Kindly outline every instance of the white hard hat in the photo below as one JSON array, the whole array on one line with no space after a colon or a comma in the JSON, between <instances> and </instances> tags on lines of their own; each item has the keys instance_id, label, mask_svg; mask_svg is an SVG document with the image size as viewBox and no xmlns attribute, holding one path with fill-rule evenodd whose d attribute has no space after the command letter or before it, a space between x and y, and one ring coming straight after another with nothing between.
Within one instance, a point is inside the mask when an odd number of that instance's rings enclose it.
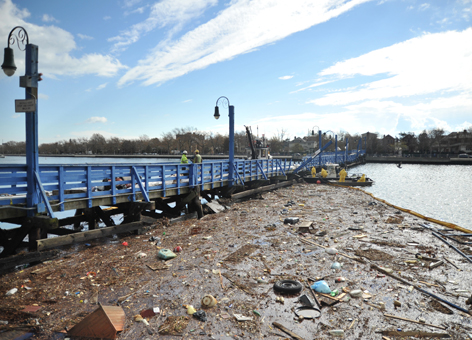
<instances>
[{"instance_id":1,"label":"white hard hat","mask_svg":"<svg viewBox=\"0 0 472 340\"><path fill-rule=\"evenodd\" d=\"M184 149L183 154L187 154L187 151L185 150Z\"/></svg>"}]
</instances>

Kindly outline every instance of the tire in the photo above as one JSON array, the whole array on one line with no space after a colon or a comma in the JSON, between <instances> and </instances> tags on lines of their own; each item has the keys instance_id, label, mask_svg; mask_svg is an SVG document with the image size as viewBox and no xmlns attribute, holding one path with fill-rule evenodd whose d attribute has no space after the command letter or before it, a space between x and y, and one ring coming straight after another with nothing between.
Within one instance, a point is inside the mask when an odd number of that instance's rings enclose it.
<instances>
[{"instance_id":1,"label":"tire","mask_svg":"<svg viewBox=\"0 0 472 340\"><path fill-rule=\"evenodd\" d=\"M283 293L294 294L299 293L302 289L302 284L299 282L295 280L280 280L275 283L273 287L275 291Z\"/></svg>"}]
</instances>

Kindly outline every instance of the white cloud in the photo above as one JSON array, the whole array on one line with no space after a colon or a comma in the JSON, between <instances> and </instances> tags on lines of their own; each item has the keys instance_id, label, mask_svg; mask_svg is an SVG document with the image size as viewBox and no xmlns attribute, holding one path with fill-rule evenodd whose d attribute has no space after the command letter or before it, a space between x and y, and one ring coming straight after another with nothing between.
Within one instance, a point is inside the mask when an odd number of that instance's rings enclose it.
<instances>
[{"instance_id":1,"label":"white cloud","mask_svg":"<svg viewBox=\"0 0 472 340\"><path fill-rule=\"evenodd\" d=\"M39 93L38 96L39 99L43 99L48 100L49 98L49 96L45 94L41 93Z\"/></svg>"},{"instance_id":2,"label":"white cloud","mask_svg":"<svg viewBox=\"0 0 472 340\"><path fill-rule=\"evenodd\" d=\"M183 103L193 102L192 101L191 99L190 99L186 100L184 100Z\"/></svg>"},{"instance_id":3,"label":"white cloud","mask_svg":"<svg viewBox=\"0 0 472 340\"><path fill-rule=\"evenodd\" d=\"M60 22L52 16L47 14L44 14L42 17L42 21L45 22Z\"/></svg>"},{"instance_id":4,"label":"white cloud","mask_svg":"<svg viewBox=\"0 0 472 340\"><path fill-rule=\"evenodd\" d=\"M16 119L21 117L24 116L18 113L15 114L11 116L13 117L11 118Z\"/></svg>"},{"instance_id":5,"label":"white cloud","mask_svg":"<svg viewBox=\"0 0 472 340\"><path fill-rule=\"evenodd\" d=\"M106 87L108 83L105 83L100 85L95 89L100 90Z\"/></svg>"},{"instance_id":6,"label":"white cloud","mask_svg":"<svg viewBox=\"0 0 472 340\"><path fill-rule=\"evenodd\" d=\"M80 34L77 34L78 37L83 40L92 40L95 38L82 34L78 33Z\"/></svg>"},{"instance_id":7,"label":"white cloud","mask_svg":"<svg viewBox=\"0 0 472 340\"><path fill-rule=\"evenodd\" d=\"M119 80L119 86L138 80L142 80L144 85L150 85L167 81L198 69L202 69L212 64L228 60L284 38L294 33L305 30L315 25L326 21L348 11L354 7L370 0L301 0L272 2L264 0L235 0L213 19L188 32L179 39L174 41L170 39L160 43L150 55L129 71ZM121 45L125 46L138 39L140 35L150 27L154 27L158 24L151 21L142 23L117 39ZM175 21L176 17L172 15L164 24Z\"/></svg>"},{"instance_id":8,"label":"white cloud","mask_svg":"<svg viewBox=\"0 0 472 340\"><path fill-rule=\"evenodd\" d=\"M115 42L114 47L114 51L121 51L127 48L127 46L139 40L141 36L157 28L161 28L172 24L176 25L170 30L170 35L181 30L183 24L200 15L208 8L217 4L217 0L193 0L190 5L188 0L164 0L151 6L149 17L144 21L134 25L129 29L123 32L118 36L108 39L108 41Z\"/></svg>"},{"instance_id":9,"label":"white cloud","mask_svg":"<svg viewBox=\"0 0 472 340\"><path fill-rule=\"evenodd\" d=\"M424 3L419 6L419 10L422 11L427 10L430 6L430 4L428 3Z\"/></svg>"},{"instance_id":10,"label":"white cloud","mask_svg":"<svg viewBox=\"0 0 472 340\"><path fill-rule=\"evenodd\" d=\"M111 19L111 16L106 16L102 18L104 19L102 20L106 20L104 21L109 20Z\"/></svg>"},{"instance_id":11,"label":"white cloud","mask_svg":"<svg viewBox=\"0 0 472 340\"><path fill-rule=\"evenodd\" d=\"M339 79L350 78L357 76L372 76L385 75L384 79L369 82L351 89L328 94L321 98L310 101L318 105L341 105L368 100L376 100L390 98L403 98L407 97L442 93L443 97L460 91L472 96L472 43L472 27L460 32L450 31L433 34L425 34L419 37L365 54L359 57L340 62L320 72L319 76L334 76Z\"/></svg>"},{"instance_id":12,"label":"white cloud","mask_svg":"<svg viewBox=\"0 0 472 340\"><path fill-rule=\"evenodd\" d=\"M294 93L304 91L308 89L315 88L313 87L317 87L330 83L334 81L324 81L322 82L318 82L314 84L308 86L297 90L295 91L290 92L291 94Z\"/></svg>"},{"instance_id":13,"label":"white cloud","mask_svg":"<svg viewBox=\"0 0 472 340\"><path fill-rule=\"evenodd\" d=\"M25 21L31 15L26 9L21 10L9 0L0 2L0 37L7 37L12 27L19 26L25 27L28 33L30 42L40 47L41 71L42 72L52 78L59 75L69 75L78 76L86 74L93 74L101 76L114 76L118 71L127 67L121 64L120 61L109 55L95 54L84 54L79 57L73 57L72 55L77 49L73 34L54 26L39 26ZM24 60L18 57L15 61L18 68L17 72L20 73L24 72Z\"/></svg>"},{"instance_id":14,"label":"white cloud","mask_svg":"<svg viewBox=\"0 0 472 340\"><path fill-rule=\"evenodd\" d=\"M84 123L88 124L101 123L107 123L107 118L105 117L90 117L92 118L88 118Z\"/></svg>"},{"instance_id":15,"label":"white cloud","mask_svg":"<svg viewBox=\"0 0 472 340\"><path fill-rule=\"evenodd\" d=\"M286 80L293 78L293 76L282 76L277 79Z\"/></svg>"}]
</instances>

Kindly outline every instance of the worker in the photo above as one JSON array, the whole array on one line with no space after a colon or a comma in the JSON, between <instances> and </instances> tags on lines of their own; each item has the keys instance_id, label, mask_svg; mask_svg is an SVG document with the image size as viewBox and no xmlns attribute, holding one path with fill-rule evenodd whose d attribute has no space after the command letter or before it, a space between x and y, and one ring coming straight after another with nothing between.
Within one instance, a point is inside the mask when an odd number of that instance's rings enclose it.
<instances>
[{"instance_id":1,"label":"worker","mask_svg":"<svg viewBox=\"0 0 472 340\"><path fill-rule=\"evenodd\" d=\"M193 162L194 163L202 163L202 158L200 154L199 155L199 151L197 148L195 151L195 156Z\"/></svg>"},{"instance_id":2,"label":"worker","mask_svg":"<svg viewBox=\"0 0 472 340\"><path fill-rule=\"evenodd\" d=\"M356 182L365 182L366 181L365 174L362 174L361 178Z\"/></svg>"},{"instance_id":3,"label":"worker","mask_svg":"<svg viewBox=\"0 0 472 340\"><path fill-rule=\"evenodd\" d=\"M328 176L328 173L323 167L321 171L321 175L324 179L325 178Z\"/></svg>"},{"instance_id":4,"label":"worker","mask_svg":"<svg viewBox=\"0 0 472 340\"><path fill-rule=\"evenodd\" d=\"M188 164L187 153L186 149L185 151L184 149L181 159L181 164Z\"/></svg>"},{"instance_id":5,"label":"worker","mask_svg":"<svg viewBox=\"0 0 472 340\"><path fill-rule=\"evenodd\" d=\"M313 179L314 178L316 177L316 167L313 166L311 169L311 173Z\"/></svg>"},{"instance_id":6,"label":"worker","mask_svg":"<svg viewBox=\"0 0 472 340\"><path fill-rule=\"evenodd\" d=\"M345 182L345 179L347 175L347 173L344 169L344 167L339 173L340 178L339 181L340 182Z\"/></svg>"}]
</instances>

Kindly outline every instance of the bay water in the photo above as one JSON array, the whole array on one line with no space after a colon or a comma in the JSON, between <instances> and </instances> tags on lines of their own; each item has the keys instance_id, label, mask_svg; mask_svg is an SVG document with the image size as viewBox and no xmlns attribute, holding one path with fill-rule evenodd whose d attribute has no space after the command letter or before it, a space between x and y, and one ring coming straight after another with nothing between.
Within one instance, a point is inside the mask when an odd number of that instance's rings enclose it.
<instances>
[{"instance_id":1,"label":"bay water","mask_svg":"<svg viewBox=\"0 0 472 340\"><path fill-rule=\"evenodd\" d=\"M349 174L363 174L375 181L371 187L363 187L362 189L394 205L417 212L422 215L443 221L453 223L462 227L472 230L472 166L466 165L433 165L403 164L400 169L396 164L369 163L348 169Z\"/></svg>"}]
</instances>

